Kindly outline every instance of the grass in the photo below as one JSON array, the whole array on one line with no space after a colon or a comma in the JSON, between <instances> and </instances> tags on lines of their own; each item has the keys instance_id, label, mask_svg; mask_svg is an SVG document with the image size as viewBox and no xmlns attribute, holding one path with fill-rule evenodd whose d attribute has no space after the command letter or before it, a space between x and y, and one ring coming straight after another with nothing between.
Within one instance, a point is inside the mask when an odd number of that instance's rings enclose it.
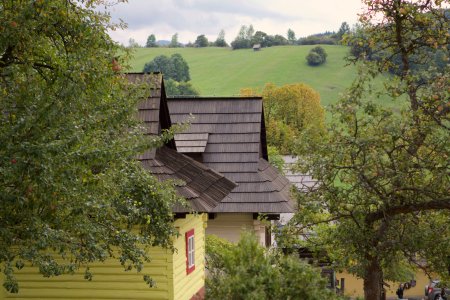
<instances>
[{"instance_id":1,"label":"grass","mask_svg":"<svg viewBox=\"0 0 450 300\"><path fill-rule=\"evenodd\" d=\"M348 52L348 47L342 46L322 45L328 55L326 63L322 66L312 67L307 65L305 57L313 46L283 46L264 48L258 52L251 49L233 50L226 48L137 48L134 54L134 58L131 62L132 71L137 72L142 71L144 64L159 55L169 56L175 53L180 53L189 64L192 84L199 90L202 96L227 96L238 95L241 88L249 87L258 89L262 89L266 83L270 82L279 85L302 82L310 86L321 94L321 103L326 106L337 101L341 93L350 86L356 75L356 67L347 64L344 58Z\"/></svg>"}]
</instances>

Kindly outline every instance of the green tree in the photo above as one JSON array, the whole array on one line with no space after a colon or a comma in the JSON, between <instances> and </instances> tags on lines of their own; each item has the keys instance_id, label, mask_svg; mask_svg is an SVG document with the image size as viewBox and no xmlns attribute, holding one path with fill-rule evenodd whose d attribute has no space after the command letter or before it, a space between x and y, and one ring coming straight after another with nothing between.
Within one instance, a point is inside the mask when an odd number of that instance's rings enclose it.
<instances>
[{"instance_id":1,"label":"green tree","mask_svg":"<svg viewBox=\"0 0 450 300\"><path fill-rule=\"evenodd\" d=\"M170 75L170 78L180 82L185 81L189 81L190 79L190 75L188 63L184 59L179 53L174 53L170 58L170 64L172 67L173 74Z\"/></svg>"},{"instance_id":2,"label":"green tree","mask_svg":"<svg viewBox=\"0 0 450 300\"><path fill-rule=\"evenodd\" d=\"M208 45L208 40L204 34L197 36L196 40L194 44L195 44L195 47L207 47Z\"/></svg>"},{"instance_id":3,"label":"green tree","mask_svg":"<svg viewBox=\"0 0 450 300\"><path fill-rule=\"evenodd\" d=\"M245 33L245 39L249 41L251 40L253 36L255 31L253 26L254 25L250 24Z\"/></svg>"},{"instance_id":4,"label":"green tree","mask_svg":"<svg viewBox=\"0 0 450 300\"><path fill-rule=\"evenodd\" d=\"M336 32L336 37L340 42L343 39L344 35L350 33L350 28L347 22L343 22L340 27L337 33Z\"/></svg>"},{"instance_id":5,"label":"green tree","mask_svg":"<svg viewBox=\"0 0 450 300\"><path fill-rule=\"evenodd\" d=\"M309 135L312 139L318 138L324 129L324 110L320 103L320 95L310 87L304 84L290 84L279 87L271 83L267 83L262 92L263 101L264 105L265 121L267 136L267 140L270 146L276 147L281 154L291 154L294 152L296 140L303 134ZM262 94L252 89L241 89L240 94L244 96L252 96Z\"/></svg>"},{"instance_id":6,"label":"green tree","mask_svg":"<svg viewBox=\"0 0 450 300\"><path fill-rule=\"evenodd\" d=\"M165 90L167 95L170 96L198 96L199 94L198 90L193 87L191 83L192 82L188 82L182 81L183 82L178 82L172 79L167 79L169 80L165 80Z\"/></svg>"},{"instance_id":7,"label":"green tree","mask_svg":"<svg viewBox=\"0 0 450 300\"><path fill-rule=\"evenodd\" d=\"M369 44L369 38L367 34L361 24L356 24L352 29L350 33L347 38L342 41L350 46L350 55L357 59L362 59L373 60L375 56L372 48Z\"/></svg>"},{"instance_id":8,"label":"green tree","mask_svg":"<svg viewBox=\"0 0 450 300\"><path fill-rule=\"evenodd\" d=\"M327 55L324 49L320 46L317 46L312 49L311 49L309 53L306 57L306 59L309 65L313 66L317 66L322 64L326 62Z\"/></svg>"},{"instance_id":9,"label":"green tree","mask_svg":"<svg viewBox=\"0 0 450 300\"><path fill-rule=\"evenodd\" d=\"M158 45L156 43L156 38L154 34L150 34L152 35L148 36L146 44L146 47L150 48L154 47L158 47Z\"/></svg>"},{"instance_id":10,"label":"green tree","mask_svg":"<svg viewBox=\"0 0 450 300\"><path fill-rule=\"evenodd\" d=\"M337 43L336 39L335 34L336 33L327 31L325 32L316 34L301 38L298 39L297 43L300 45L309 45L326 44L333 45Z\"/></svg>"},{"instance_id":11,"label":"green tree","mask_svg":"<svg viewBox=\"0 0 450 300\"><path fill-rule=\"evenodd\" d=\"M219 34L215 42L214 41L214 46L219 47L228 47L228 44L226 43L225 36L225 31L222 29L219 33Z\"/></svg>"},{"instance_id":12,"label":"green tree","mask_svg":"<svg viewBox=\"0 0 450 300\"><path fill-rule=\"evenodd\" d=\"M388 67L389 72L399 75L401 75L403 62L400 55L395 53L393 54L378 45L374 44L374 43L365 32L365 30L362 26L358 26L352 33L352 37L347 37L346 40L351 46L351 55L354 57L349 60L355 60L355 57L363 56L366 60L381 60L389 62ZM419 52L409 56L408 61L409 67L412 72L418 75L417 81L426 81L426 78L420 75L424 71L431 67L436 68L436 72L442 72L447 64L446 52L438 49L438 50L428 47L423 47ZM431 18L428 25L433 28L439 27L439 20ZM447 17L448 19L450 15L450 10L446 9ZM426 63L423 60L424 57L428 57ZM421 14L425 13L419 13L419 19ZM447 51L450 47L448 44Z\"/></svg>"},{"instance_id":13,"label":"green tree","mask_svg":"<svg viewBox=\"0 0 450 300\"><path fill-rule=\"evenodd\" d=\"M267 39L268 35L264 32L260 31L256 31L252 38L251 43L252 45L259 44L262 46L260 47L265 47L269 46L267 43Z\"/></svg>"},{"instance_id":14,"label":"green tree","mask_svg":"<svg viewBox=\"0 0 450 300\"><path fill-rule=\"evenodd\" d=\"M151 61L145 64L143 70L144 73L157 72L161 72L164 76L165 79L172 79L179 82L184 81L189 81L190 79L189 67L187 63L182 56L178 52L170 57L164 55L160 55L156 57Z\"/></svg>"},{"instance_id":15,"label":"green tree","mask_svg":"<svg viewBox=\"0 0 450 300\"><path fill-rule=\"evenodd\" d=\"M292 29L288 29L287 34L287 38L290 44L295 44L296 42L296 38L295 33Z\"/></svg>"},{"instance_id":16,"label":"green tree","mask_svg":"<svg viewBox=\"0 0 450 300\"><path fill-rule=\"evenodd\" d=\"M139 43L133 38L130 38L128 42L128 47L131 48L139 48L141 47Z\"/></svg>"},{"instance_id":17,"label":"green tree","mask_svg":"<svg viewBox=\"0 0 450 300\"><path fill-rule=\"evenodd\" d=\"M168 46L170 48L176 48L180 47L180 43L178 41L178 33L176 33L171 37L171 41Z\"/></svg>"},{"instance_id":18,"label":"green tree","mask_svg":"<svg viewBox=\"0 0 450 300\"><path fill-rule=\"evenodd\" d=\"M279 35L278 34L273 37L273 41L272 45L275 46L282 45L286 45L288 44L288 40L284 37L285 36Z\"/></svg>"},{"instance_id":19,"label":"green tree","mask_svg":"<svg viewBox=\"0 0 450 300\"><path fill-rule=\"evenodd\" d=\"M449 66L442 72L437 72L433 65L426 66L433 57L429 51L444 51L448 57L449 31L449 22L441 5L448 6L450 1L366 1L367 9L360 19L368 39L375 50L382 49L389 54L373 61L359 60L360 67L356 81L340 102L331 110L332 122L328 127L328 134L316 142L305 140L299 143L305 169L321 182L314 191L299 195L299 213L295 218L300 230L306 228L315 230L314 245L321 244L341 267L345 268L363 279L365 300L379 300L383 279L400 280L406 264L412 267L418 265L427 271L433 271L448 279L448 258L450 254L450 200L449 196L450 184L449 111ZM397 110L393 111L367 99L379 94L390 95L397 104ZM390 58L397 54L402 62L400 71L388 77L383 76L390 66ZM371 84L374 77L385 82L381 90L374 90ZM415 62L423 66L413 73L409 61L414 57Z\"/></svg>"},{"instance_id":20,"label":"green tree","mask_svg":"<svg viewBox=\"0 0 450 300\"><path fill-rule=\"evenodd\" d=\"M231 43L232 48L235 49L251 48L252 47L251 42L253 37L254 31L254 29L252 25L247 26L243 24L240 29L237 37Z\"/></svg>"},{"instance_id":21,"label":"green tree","mask_svg":"<svg viewBox=\"0 0 450 300\"><path fill-rule=\"evenodd\" d=\"M335 293L326 287L326 280L322 278L319 271L297 258L267 251L264 247L260 246L256 237L249 233L244 233L238 244L234 245L213 236L207 236L206 248L207 256L207 267L210 275L206 280L206 298L211 299L302 299L308 300L321 299L338 299Z\"/></svg>"},{"instance_id":22,"label":"green tree","mask_svg":"<svg viewBox=\"0 0 450 300\"><path fill-rule=\"evenodd\" d=\"M79 268L86 268L85 279L92 279L88 266L93 262L113 258L126 270L134 268L140 271L144 262L150 260L145 248L155 245L170 247L172 238L176 231L173 227L171 209L175 199L174 189L168 184L161 184L146 171L135 159L136 155L152 145L143 134L140 122L135 119L137 103L149 89L135 88L117 73L127 54L127 49L119 49L107 34L107 30L115 28L109 22L109 16L95 9L102 1L91 1L81 4L71 1L44 1L9 1L0 3L0 150L0 265L4 275L3 287L10 292L18 292L19 285L13 274L25 264L32 264L46 277L75 273Z\"/></svg>"},{"instance_id":23,"label":"green tree","mask_svg":"<svg viewBox=\"0 0 450 300\"><path fill-rule=\"evenodd\" d=\"M284 172L284 161L282 156L279 151L275 146L269 145L268 148L268 155L270 164L276 168L282 175Z\"/></svg>"}]
</instances>

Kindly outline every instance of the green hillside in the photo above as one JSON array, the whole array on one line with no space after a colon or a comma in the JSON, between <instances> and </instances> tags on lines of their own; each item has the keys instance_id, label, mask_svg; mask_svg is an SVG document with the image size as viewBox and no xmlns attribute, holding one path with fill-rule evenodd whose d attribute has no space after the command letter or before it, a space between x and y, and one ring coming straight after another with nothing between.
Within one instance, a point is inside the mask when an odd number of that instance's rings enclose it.
<instances>
[{"instance_id":1,"label":"green hillside","mask_svg":"<svg viewBox=\"0 0 450 300\"><path fill-rule=\"evenodd\" d=\"M156 56L163 54L169 56L175 53L180 53L189 64L192 84L200 91L201 96L223 96L238 95L240 89L245 87L262 88L266 82L270 82L280 85L300 82L308 84L320 93L322 105L326 105L335 102L342 91L350 86L356 74L354 66L347 66L344 58L348 52L348 47L342 46L322 45L328 55L326 64L318 67L312 67L307 65L305 58L312 46L282 46L266 48L256 52L251 49L233 50L226 48L139 48L135 50L134 58L131 63L132 71L138 72L142 70L145 63L152 60Z\"/></svg>"}]
</instances>

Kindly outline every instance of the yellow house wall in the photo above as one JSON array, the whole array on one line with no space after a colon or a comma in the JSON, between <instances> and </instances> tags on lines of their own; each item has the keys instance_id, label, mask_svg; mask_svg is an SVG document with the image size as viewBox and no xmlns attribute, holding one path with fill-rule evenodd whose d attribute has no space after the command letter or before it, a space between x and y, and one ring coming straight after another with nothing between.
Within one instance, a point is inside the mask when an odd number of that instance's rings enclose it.
<instances>
[{"instance_id":1,"label":"yellow house wall","mask_svg":"<svg viewBox=\"0 0 450 300\"><path fill-rule=\"evenodd\" d=\"M175 222L175 226L179 228L180 237L175 241L175 246L178 250L173 257L173 269L174 299L177 300L188 300L204 286L205 282L205 231L207 218L207 214L192 215L190 214L184 219L179 219ZM186 256L185 233L194 228L195 260L195 270L189 274L186 273Z\"/></svg>"},{"instance_id":2,"label":"yellow house wall","mask_svg":"<svg viewBox=\"0 0 450 300\"><path fill-rule=\"evenodd\" d=\"M253 213L217 213L214 219L208 220L208 226L206 230L206 234L213 234L219 237L235 243L239 241L242 230L254 230Z\"/></svg>"},{"instance_id":3,"label":"yellow house wall","mask_svg":"<svg viewBox=\"0 0 450 300\"><path fill-rule=\"evenodd\" d=\"M181 235L175 239L174 244L178 251L174 254L170 251L158 247L150 248L149 253L152 261L146 264L141 272L131 271L125 272L117 260L108 260L103 263L93 264L90 268L93 274L93 281L88 281L83 278L83 271L73 275L63 275L51 278L45 278L39 274L37 269L32 267L26 267L15 273L19 283L19 293L15 294L6 293L0 284L0 299L101 299L139 299L166 300L190 299L204 284L204 263L205 237L203 224L206 224L207 215L187 215L186 219L175 220L175 226L179 227ZM186 276L185 232L191 228L195 228L196 262L196 270L190 274ZM149 288L143 280L144 273L150 275L156 283L156 287ZM2 283L4 278L0 277Z\"/></svg>"},{"instance_id":4,"label":"yellow house wall","mask_svg":"<svg viewBox=\"0 0 450 300\"><path fill-rule=\"evenodd\" d=\"M39 274L37 269L32 267L26 267L16 273L19 284L19 293L16 294L4 293L3 299L119 299L147 299L162 300L169 299L169 291L172 283L168 280L171 270L171 266L172 256L171 252L156 247L148 251L152 259L151 263L146 265L140 274L135 271L125 272L117 260L108 260L103 263L93 264L90 268L93 274L93 281L86 281L82 272L72 275L65 275L49 278L45 278ZM149 288L143 280L143 274L149 274L157 283L156 288Z\"/></svg>"},{"instance_id":5,"label":"yellow house wall","mask_svg":"<svg viewBox=\"0 0 450 300\"><path fill-rule=\"evenodd\" d=\"M363 280L356 277L346 272L341 273L336 273L336 279L345 278L345 295L355 297L359 296L360 297L364 297L363 286ZM421 299L424 295L424 288L429 282L428 277L422 272L419 271L415 273L416 286L404 291L404 298L413 297ZM401 282L386 282L391 286L386 288L386 294L387 298L397 299L395 293L400 283Z\"/></svg>"}]
</instances>

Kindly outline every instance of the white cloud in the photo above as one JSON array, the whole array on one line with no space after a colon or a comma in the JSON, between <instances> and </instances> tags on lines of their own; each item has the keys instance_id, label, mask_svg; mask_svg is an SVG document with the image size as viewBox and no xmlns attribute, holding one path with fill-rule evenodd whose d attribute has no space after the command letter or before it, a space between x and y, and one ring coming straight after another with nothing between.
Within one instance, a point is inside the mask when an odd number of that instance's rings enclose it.
<instances>
[{"instance_id":1,"label":"white cloud","mask_svg":"<svg viewBox=\"0 0 450 300\"><path fill-rule=\"evenodd\" d=\"M320 32L337 30L341 23L345 21L350 24L356 23L357 15L360 11L362 6L360 0L318 0L314 1L298 0L246 0L228 0L224 1L208 0L129 0L128 3L115 5L110 12L114 19L120 18L129 24L125 31L116 31L111 33L111 38L127 45L129 38L134 38L139 44L144 44L149 34L155 34L156 38L169 40L174 33L178 33L179 42L195 41L197 35L204 34L211 40L215 40L221 29L225 30L227 42L231 42L237 34L241 25L248 25L252 24L255 30L260 30L272 35L277 34L285 35L290 27L295 32L297 37L301 37Z\"/></svg>"}]
</instances>

